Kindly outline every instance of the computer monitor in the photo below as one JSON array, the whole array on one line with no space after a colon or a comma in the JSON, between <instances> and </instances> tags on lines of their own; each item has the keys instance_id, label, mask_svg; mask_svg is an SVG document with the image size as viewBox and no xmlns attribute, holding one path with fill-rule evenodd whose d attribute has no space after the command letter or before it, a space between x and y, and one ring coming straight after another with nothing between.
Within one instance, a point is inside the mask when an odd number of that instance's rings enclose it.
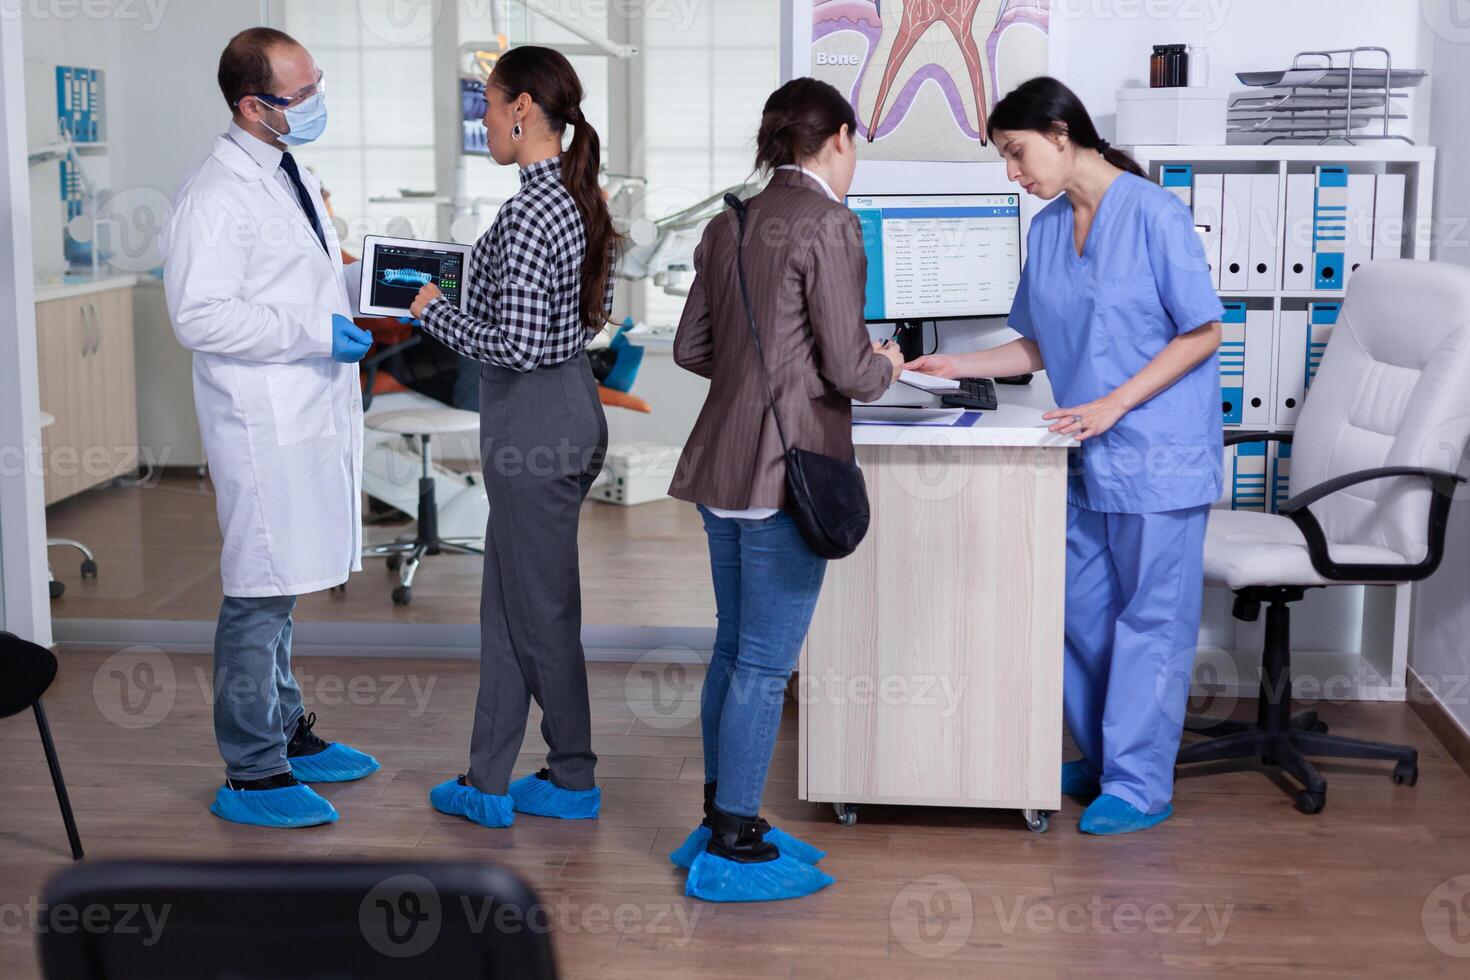
<instances>
[{"instance_id":1,"label":"computer monitor","mask_svg":"<svg viewBox=\"0 0 1470 980\"><path fill-rule=\"evenodd\" d=\"M865 318L868 322L936 320L1006 315L1010 311L1021 273L1021 231L1018 193L969 194L884 194L848 195L847 203L860 219L867 259Z\"/></svg>"}]
</instances>

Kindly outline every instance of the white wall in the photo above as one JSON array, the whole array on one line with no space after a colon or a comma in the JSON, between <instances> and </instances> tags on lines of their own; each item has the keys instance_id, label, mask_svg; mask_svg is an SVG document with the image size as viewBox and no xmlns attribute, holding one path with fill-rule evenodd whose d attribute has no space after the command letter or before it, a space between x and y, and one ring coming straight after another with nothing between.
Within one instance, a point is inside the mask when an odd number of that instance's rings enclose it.
<instances>
[{"instance_id":1,"label":"white wall","mask_svg":"<svg viewBox=\"0 0 1470 980\"><path fill-rule=\"evenodd\" d=\"M1149 56L1154 43L1203 44L1208 48L1211 86L1236 92L1245 90L1234 77L1237 71L1287 68L1298 51L1375 45L1388 48L1397 67L1433 70L1434 38L1421 16L1418 0L1118 0L1053 0L1053 18L1066 20L1067 43L1063 62L1052 71L1079 94L1093 115L1104 138L1115 135L1116 88L1147 85ZM1427 85L1407 99L1410 118L1396 128L1423 143L1428 133Z\"/></svg>"},{"instance_id":2,"label":"white wall","mask_svg":"<svg viewBox=\"0 0 1470 980\"><path fill-rule=\"evenodd\" d=\"M1433 259L1470 265L1470 238L1465 227L1470 214L1470 182L1464 178L1470 163L1470 16L1462 16L1458 22L1451 17L1458 0L1425 0L1424 16L1433 31L1436 75L1429 117L1430 141L1438 147ZM1409 664L1429 686L1438 691L1448 711L1470 733L1470 644L1470 607L1465 584L1470 578L1470 499L1460 498L1452 508L1444 563L1434 576L1417 586ZM1462 463L1461 472L1470 473L1470 465Z\"/></svg>"}]
</instances>

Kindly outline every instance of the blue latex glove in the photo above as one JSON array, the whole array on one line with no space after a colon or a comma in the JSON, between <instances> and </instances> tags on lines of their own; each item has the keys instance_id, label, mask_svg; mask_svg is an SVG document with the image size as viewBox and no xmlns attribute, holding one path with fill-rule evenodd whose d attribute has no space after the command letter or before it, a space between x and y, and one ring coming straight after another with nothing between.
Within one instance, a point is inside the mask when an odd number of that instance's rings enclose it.
<instances>
[{"instance_id":1,"label":"blue latex glove","mask_svg":"<svg viewBox=\"0 0 1470 980\"><path fill-rule=\"evenodd\" d=\"M372 346L373 338L370 332L359 327L350 319L340 314L334 314L332 324L332 358L336 361L344 363L354 363L360 361Z\"/></svg>"},{"instance_id":2,"label":"blue latex glove","mask_svg":"<svg viewBox=\"0 0 1470 980\"><path fill-rule=\"evenodd\" d=\"M416 328L422 328L423 324L420 320L409 316L402 316L398 318L398 322Z\"/></svg>"}]
</instances>

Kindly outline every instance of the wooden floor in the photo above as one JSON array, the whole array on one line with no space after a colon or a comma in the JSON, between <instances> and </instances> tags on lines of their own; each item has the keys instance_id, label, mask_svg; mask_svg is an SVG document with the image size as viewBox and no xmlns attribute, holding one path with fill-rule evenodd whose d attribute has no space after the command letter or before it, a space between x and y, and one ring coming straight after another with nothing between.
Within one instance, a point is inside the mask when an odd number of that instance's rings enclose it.
<instances>
[{"instance_id":1,"label":"wooden floor","mask_svg":"<svg viewBox=\"0 0 1470 980\"><path fill-rule=\"evenodd\" d=\"M68 548L51 549L52 572L67 586L64 596L51 604L55 618L100 619L215 620L220 602L219 557L221 543L211 485L186 471L170 470L155 487L115 486L92 491L54 505L47 511L48 535L77 539L95 551L101 574L94 580L79 577L80 556ZM691 505L670 499L627 508L590 501L583 506L580 535L584 622L597 625L713 628L714 608L706 540L699 517ZM367 560L343 593L323 592L301 598L296 615L300 621L435 623L478 623L481 558L446 554L427 558L419 568L410 606L396 608L389 598L395 579L380 560ZM411 522L367 529L369 544L412 533Z\"/></svg>"},{"instance_id":2,"label":"wooden floor","mask_svg":"<svg viewBox=\"0 0 1470 980\"><path fill-rule=\"evenodd\" d=\"M463 769L477 675L473 663L300 658L296 668L321 732L373 752L384 768L360 783L320 787L343 814L336 825L297 831L266 831L221 822L205 810L221 777L206 695L207 658L148 653L163 701L122 717L103 651L63 651L61 673L46 700L88 856L443 858L500 862L526 876L550 907L559 965L567 977L1157 977L1255 975L1466 976L1466 965L1435 946L1469 953L1470 783L1405 704L1319 705L1336 732L1412 742L1422 751L1418 787L1394 786L1381 765L1323 763L1330 789L1324 813L1300 815L1271 779L1257 771L1218 771L1179 780L1174 818L1152 831L1114 840L1077 834L1077 807L1069 801L1045 835L1030 834L1015 813L868 807L850 829L835 825L829 808L797 802L795 708L790 705L766 794L765 812L776 824L825 848L836 886L799 902L751 906L709 906L682 897L683 876L665 858L699 820L702 771L698 722L666 697L697 698L698 672L665 674L665 700L653 701L654 677L618 664L589 667L603 809L600 821L571 823L521 816L512 830L490 831L430 810L426 790ZM0 721L0 869L0 978L34 976L33 936L15 922L47 877L70 862L34 725L22 716ZM519 769L534 770L544 747L533 719Z\"/></svg>"}]
</instances>

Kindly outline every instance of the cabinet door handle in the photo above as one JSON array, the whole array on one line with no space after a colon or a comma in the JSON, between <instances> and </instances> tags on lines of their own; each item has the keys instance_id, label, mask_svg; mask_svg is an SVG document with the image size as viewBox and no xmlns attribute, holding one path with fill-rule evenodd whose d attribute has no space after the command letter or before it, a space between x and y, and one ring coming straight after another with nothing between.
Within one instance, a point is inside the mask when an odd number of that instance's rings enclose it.
<instances>
[{"instance_id":1,"label":"cabinet door handle","mask_svg":"<svg viewBox=\"0 0 1470 980\"><path fill-rule=\"evenodd\" d=\"M92 350L94 355L99 351L103 338L103 332L100 323L100 318L94 304L90 302L87 305L90 310L95 340L94 341Z\"/></svg>"},{"instance_id":2,"label":"cabinet door handle","mask_svg":"<svg viewBox=\"0 0 1470 980\"><path fill-rule=\"evenodd\" d=\"M90 352L92 332L90 321L87 316L85 304L78 304L78 310L81 317L82 325L82 341L80 354L84 358L89 356Z\"/></svg>"}]
</instances>

